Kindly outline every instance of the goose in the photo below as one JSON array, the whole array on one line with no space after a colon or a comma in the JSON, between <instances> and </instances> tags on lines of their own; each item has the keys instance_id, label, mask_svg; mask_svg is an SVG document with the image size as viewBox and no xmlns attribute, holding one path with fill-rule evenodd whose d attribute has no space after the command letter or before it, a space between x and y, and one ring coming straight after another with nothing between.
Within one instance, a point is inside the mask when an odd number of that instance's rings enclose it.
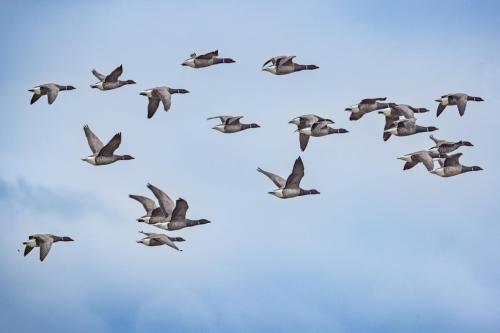
<instances>
[{"instance_id":1,"label":"goose","mask_svg":"<svg viewBox=\"0 0 500 333\"><path fill-rule=\"evenodd\" d=\"M188 227L192 227L198 225L207 224L211 222L205 219L194 220L186 219L186 213L189 207L185 199L179 198L176 202L175 208L171 214L170 218L168 222L163 222L152 224L156 227L162 229L171 231L176 230L182 229Z\"/></svg>"},{"instance_id":2,"label":"goose","mask_svg":"<svg viewBox=\"0 0 500 333\"><path fill-rule=\"evenodd\" d=\"M425 166L428 171L432 171L434 168L434 158L445 158L448 156L445 154L441 154L426 150L422 150L424 151L420 151L404 155L397 158L406 162L404 166L403 170L407 170L412 168L421 162Z\"/></svg>"},{"instance_id":3,"label":"goose","mask_svg":"<svg viewBox=\"0 0 500 333\"><path fill-rule=\"evenodd\" d=\"M463 146L473 146L472 142L467 141L449 142L450 141L436 139L433 135L430 135L430 139L434 141L436 145L432 147L428 150L435 152L436 153L446 154L450 153Z\"/></svg>"},{"instance_id":4,"label":"goose","mask_svg":"<svg viewBox=\"0 0 500 333\"><path fill-rule=\"evenodd\" d=\"M364 115L374 111L386 109L390 109L389 104L382 101L386 101L386 97L378 97L374 98L367 98L363 99L357 104L350 106L344 110L351 113L350 118L351 121L358 120Z\"/></svg>"},{"instance_id":5,"label":"goose","mask_svg":"<svg viewBox=\"0 0 500 333\"><path fill-rule=\"evenodd\" d=\"M278 189L268 193L277 197L283 199L291 198L299 196L317 194L321 193L315 189L307 190L300 188L300 183L304 175L304 166L301 157L298 157L295 162L293 168L292 172L286 180L279 176L269 172L262 170L261 168L257 168L257 171L267 176L278 188Z\"/></svg>"},{"instance_id":6,"label":"goose","mask_svg":"<svg viewBox=\"0 0 500 333\"><path fill-rule=\"evenodd\" d=\"M115 155L114 153L116 149L120 146L121 140L121 133L115 134L111 140L105 145L101 142L99 138L91 131L88 125L84 125L84 130L89 146L93 154L87 157L82 159L84 161L95 166L104 165L110 164L120 160L131 160L135 158L129 155Z\"/></svg>"},{"instance_id":7,"label":"goose","mask_svg":"<svg viewBox=\"0 0 500 333\"><path fill-rule=\"evenodd\" d=\"M315 65L303 65L294 63L293 60L296 56L278 56L270 59L264 63L262 67L262 71L266 71L272 74L279 75L291 74L292 73L304 70L314 70L320 68ZM272 63L272 65L265 67L268 63Z\"/></svg>"},{"instance_id":8,"label":"goose","mask_svg":"<svg viewBox=\"0 0 500 333\"><path fill-rule=\"evenodd\" d=\"M157 246L166 245L179 251L183 251L177 247L174 242L181 242L185 241L183 238L179 237L170 237L164 234L153 233L149 233L141 231L139 232L147 236L142 239L137 241L137 243L141 243L147 246Z\"/></svg>"},{"instance_id":9,"label":"goose","mask_svg":"<svg viewBox=\"0 0 500 333\"><path fill-rule=\"evenodd\" d=\"M188 59L184 61L181 65L190 67L195 68L201 68L206 67L217 64L226 63L234 63L235 61L230 58L218 58L218 50L216 50L205 54L199 55L195 54L197 53L192 53Z\"/></svg>"},{"instance_id":10,"label":"goose","mask_svg":"<svg viewBox=\"0 0 500 333\"><path fill-rule=\"evenodd\" d=\"M163 103L163 107L165 111L169 111L171 104L171 95L176 93L185 94L190 92L185 89L175 89L168 87L156 87L140 92L140 95L147 96L149 101L148 104L148 112L147 116L150 120L153 116L159 107L160 101Z\"/></svg>"},{"instance_id":11,"label":"goose","mask_svg":"<svg viewBox=\"0 0 500 333\"><path fill-rule=\"evenodd\" d=\"M160 207L157 207L155 202L150 198L138 195L134 195L130 194L129 197L141 203L146 211L146 214L137 219L137 222L144 222L148 224L152 224L165 221L166 219Z\"/></svg>"},{"instance_id":12,"label":"goose","mask_svg":"<svg viewBox=\"0 0 500 333\"><path fill-rule=\"evenodd\" d=\"M31 105L35 103L42 95L47 95L48 103L49 105L53 103L56 99L59 91L72 90L77 89L70 85L61 85L53 83L48 83L40 85L28 90L30 92L34 92L30 102Z\"/></svg>"},{"instance_id":13,"label":"goose","mask_svg":"<svg viewBox=\"0 0 500 333\"><path fill-rule=\"evenodd\" d=\"M462 155L462 153L457 153L447 157L444 161L440 160L441 168L431 171L431 173L441 177L450 177L458 175L464 173L472 171L479 171L484 170L478 166L465 166L459 163L459 159Z\"/></svg>"},{"instance_id":14,"label":"goose","mask_svg":"<svg viewBox=\"0 0 500 333\"><path fill-rule=\"evenodd\" d=\"M426 127L418 125L416 125L416 118L410 119L403 119L394 121L390 128L384 131L384 133L389 133L396 136L407 136L412 135L418 133L426 132L430 132L438 130L438 128L433 126Z\"/></svg>"},{"instance_id":15,"label":"goose","mask_svg":"<svg viewBox=\"0 0 500 333\"><path fill-rule=\"evenodd\" d=\"M342 128L336 129L328 126L329 122L327 120L323 120L315 123L310 126L302 128L296 130L301 134L299 135L300 147L303 152L306 148L310 137L320 137L332 134L341 133L348 133L348 131Z\"/></svg>"},{"instance_id":16,"label":"goose","mask_svg":"<svg viewBox=\"0 0 500 333\"><path fill-rule=\"evenodd\" d=\"M439 99L434 100L439 103L437 108L437 112L436 116L439 117L440 115L448 105L457 105L460 116L463 116L465 112L467 101L485 101L480 97L476 97L470 96L464 93L456 93L444 95Z\"/></svg>"},{"instance_id":17,"label":"goose","mask_svg":"<svg viewBox=\"0 0 500 333\"><path fill-rule=\"evenodd\" d=\"M254 123L248 124L244 124L240 123L240 119L244 116L226 116L220 116L210 117L206 120L219 119L222 123L211 128L223 133L234 133L242 131L247 129L254 128L260 128L259 124Z\"/></svg>"},{"instance_id":18,"label":"goose","mask_svg":"<svg viewBox=\"0 0 500 333\"><path fill-rule=\"evenodd\" d=\"M402 117L409 119L414 119L415 117L414 113L420 113L429 112L429 110L425 108L415 108L409 105L405 104L388 103L390 107L377 112L380 114L383 114L385 117L385 123L383 136L383 140L386 141L391 137L391 133L385 131L391 128L394 123L398 121Z\"/></svg>"},{"instance_id":19,"label":"goose","mask_svg":"<svg viewBox=\"0 0 500 333\"><path fill-rule=\"evenodd\" d=\"M314 123L324 121L328 124L333 124L334 122L333 120L321 117L313 114L307 114L309 115L304 115L296 117L288 122L297 126L297 130L300 132L301 129L312 126ZM305 134L299 133L299 141L301 150L304 151L307 146L309 140L309 136Z\"/></svg>"},{"instance_id":20,"label":"goose","mask_svg":"<svg viewBox=\"0 0 500 333\"><path fill-rule=\"evenodd\" d=\"M69 237L65 236L58 236L50 234L36 234L28 236L28 241L22 242L25 247L24 256L28 255L34 247L40 247L40 252L39 256L41 262L45 259L49 252L53 243L61 241L73 241L73 239Z\"/></svg>"},{"instance_id":21,"label":"goose","mask_svg":"<svg viewBox=\"0 0 500 333\"><path fill-rule=\"evenodd\" d=\"M92 70L92 74L100 81L94 85L90 85L91 88L96 88L103 91L115 89L129 84L136 84L136 82L132 80L127 80L123 81L119 79L123 72L123 66L121 65L114 69L109 75L105 75L101 74L94 69Z\"/></svg>"}]
</instances>

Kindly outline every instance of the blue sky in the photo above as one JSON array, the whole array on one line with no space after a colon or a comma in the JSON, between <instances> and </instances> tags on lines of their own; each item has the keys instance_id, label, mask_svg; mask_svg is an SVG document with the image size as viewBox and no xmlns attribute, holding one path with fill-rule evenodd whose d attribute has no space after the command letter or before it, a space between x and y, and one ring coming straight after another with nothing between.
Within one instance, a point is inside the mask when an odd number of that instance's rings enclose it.
<instances>
[{"instance_id":1,"label":"blue sky","mask_svg":"<svg viewBox=\"0 0 500 333\"><path fill-rule=\"evenodd\" d=\"M1 123L0 140L0 268L0 321L5 331L108 332L494 332L500 331L500 228L498 148L500 53L498 3L491 1L384 1L192 2L143 1L29 2L0 2ZM485 171L444 179L429 175L421 166L405 173L397 156L432 146L426 134L382 141L383 118L373 113L351 123L344 108L364 98L377 96L433 110L417 117L420 123L439 127L436 138L471 141L475 146L462 148L464 165L481 165ZM145 186L150 181L175 198L184 197L190 205L189 218L208 218L212 224L171 233L185 238L182 254L167 248L148 248L135 243L139 230L155 230L134 221L143 211L127 194L151 195ZM254 169L260 167L286 177L299 154L305 162L304 188L317 188L322 195L281 201L266 194L275 187ZM90 153L81 127L87 123L104 142L120 130L123 134L120 152L134 156L136 160L95 168L79 160ZM306 152L301 153L289 119L312 112L333 119L350 133L311 140ZM75 243L55 245L46 261L40 263L34 254L25 258L17 251L28 234L46 232L74 237ZM159 111L152 120L146 119L147 101L138 91L160 85L187 89L192 93L174 96L171 112ZM260 71L260 66L270 57L283 54L297 55L297 62L319 64L319 70L278 77ZM465 92L485 98L485 103L470 103L463 119L451 108L436 120L434 99L451 92ZM258 123L263 127L230 136L215 132L207 117L221 114L245 115L245 121ZM95 81L91 68L107 73L120 64L124 66L123 79L134 79L138 84L103 93L89 88ZM51 107L43 99L30 107L28 89L45 81L74 85L78 90L62 93ZM237 62L194 71L179 65L190 53L216 50Z\"/></svg>"}]
</instances>

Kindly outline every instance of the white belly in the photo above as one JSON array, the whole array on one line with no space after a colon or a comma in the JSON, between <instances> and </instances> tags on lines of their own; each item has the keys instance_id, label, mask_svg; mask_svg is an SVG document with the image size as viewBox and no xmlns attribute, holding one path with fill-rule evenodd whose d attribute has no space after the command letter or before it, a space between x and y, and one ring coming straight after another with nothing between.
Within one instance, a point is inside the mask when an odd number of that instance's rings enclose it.
<instances>
[{"instance_id":1,"label":"white belly","mask_svg":"<svg viewBox=\"0 0 500 333\"><path fill-rule=\"evenodd\" d=\"M168 230L168 222L164 222L160 223L153 224L153 226L154 226L161 229L166 230Z\"/></svg>"}]
</instances>

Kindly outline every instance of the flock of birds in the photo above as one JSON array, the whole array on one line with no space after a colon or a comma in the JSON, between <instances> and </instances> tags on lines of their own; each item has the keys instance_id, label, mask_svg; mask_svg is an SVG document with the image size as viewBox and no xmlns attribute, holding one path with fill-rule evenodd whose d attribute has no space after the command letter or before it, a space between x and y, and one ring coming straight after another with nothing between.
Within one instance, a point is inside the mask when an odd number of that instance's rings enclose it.
<instances>
[{"instance_id":1,"label":"flock of birds","mask_svg":"<svg viewBox=\"0 0 500 333\"><path fill-rule=\"evenodd\" d=\"M416 125L415 113L429 112L427 108L416 108L409 105L386 102L386 97L366 98L345 110L350 112L350 120L359 120L366 114L376 111L386 117L382 140L386 141L392 136L407 136L419 133L437 131L437 127ZM141 203L147 213L136 220L163 230L171 231L211 223L205 219L192 220L185 217L189 206L182 197L174 201L163 191L151 184L147 184L148 189L152 192L158 203L147 197L139 195L129 195L129 197ZM434 147L404 155L398 158L405 162L403 170L411 169L421 162L430 173L443 177L455 176L466 172L483 170L478 166L465 166L458 161L462 153L449 154L463 146L473 146L469 141L451 142L437 139L431 135ZM302 189L300 184L304 174L304 164L299 156L294 163L291 174L286 179L260 168L256 170L269 178L277 188L269 193L279 198L286 199L299 196L321 194L317 189ZM110 164L122 160L132 160L133 156L115 154L121 143L121 133L116 133L105 146L86 124L83 129L92 154L82 159L92 165L97 166ZM299 134L300 150L305 151L310 137L320 137L332 134L348 133L347 129L330 127L335 121L312 114L295 117L289 123L295 125ZM171 109L171 95L190 93L185 89L177 89L164 86L145 90L139 93L148 98L147 118L152 118L161 103L165 112ZM294 56L276 56L263 63L262 70L277 75L284 75L306 70L317 70L319 66L298 64L294 62ZM35 247L40 247L40 261L44 260L54 242L74 240L68 236L62 237L50 234L33 234L25 243L25 256ZM105 91L136 83L132 80L119 80L124 71L121 64L108 75L104 75L93 69L92 73L99 81L89 87ZM468 101L482 101L484 99L461 93L443 95L438 99L437 118L449 106L457 106L460 116L464 115ZM233 133L261 127L256 123L246 124L239 122L243 116L222 115L208 118L208 120L219 119L221 123L212 128L223 133ZM202 68L218 64L235 63L232 58L220 58L216 49L215 51L200 55L194 53L181 65L196 68ZM41 97L47 94L48 103L52 104L57 98L59 91L74 90L74 86L50 83L37 86L29 90L32 94L31 105ZM175 243L185 241L180 237L173 237L160 233L151 233L140 231L145 237L136 242L149 246L167 245L182 252ZM434 169L434 160L439 162L440 168Z\"/></svg>"}]
</instances>

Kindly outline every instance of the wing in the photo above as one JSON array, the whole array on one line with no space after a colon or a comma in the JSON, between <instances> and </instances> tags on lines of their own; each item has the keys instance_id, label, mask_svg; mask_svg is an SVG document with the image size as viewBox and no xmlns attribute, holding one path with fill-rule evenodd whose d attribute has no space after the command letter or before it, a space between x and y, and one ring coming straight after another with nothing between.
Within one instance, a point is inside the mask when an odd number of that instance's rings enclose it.
<instances>
[{"instance_id":1,"label":"wing","mask_svg":"<svg viewBox=\"0 0 500 333\"><path fill-rule=\"evenodd\" d=\"M51 248L53 241L52 239L45 239L41 242L40 247L40 261L42 261L45 259L49 252Z\"/></svg>"},{"instance_id":2,"label":"wing","mask_svg":"<svg viewBox=\"0 0 500 333\"><path fill-rule=\"evenodd\" d=\"M385 101L386 99L386 97L376 97L374 98L370 98L362 99L360 103L361 104L370 104L374 103L378 101Z\"/></svg>"},{"instance_id":3,"label":"wing","mask_svg":"<svg viewBox=\"0 0 500 333\"><path fill-rule=\"evenodd\" d=\"M48 103L51 104L56 100L59 90L57 87L49 87L47 92L48 98Z\"/></svg>"},{"instance_id":4,"label":"wing","mask_svg":"<svg viewBox=\"0 0 500 333\"><path fill-rule=\"evenodd\" d=\"M442 112L443 112L446 107L446 105L444 105L441 103L439 103L437 109L436 117L439 117Z\"/></svg>"},{"instance_id":5,"label":"wing","mask_svg":"<svg viewBox=\"0 0 500 333\"><path fill-rule=\"evenodd\" d=\"M118 133L113 136L113 138L99 151L98 156L112 156L117 148L120 146L121 142L121 133Z\"/></svg>"},{"instance_id":6,"label":"wing","mask_svg":"<svg viewBox=\"0 0 500 333\"><path fill-rule=\"evenodd\" d=\"M172 213L171 221L179 222L181 221L185 221L186 217L186 213L189 207L187 203L184 199L180 198L176 201L176 205L175 208Z\"/></svg>"},{"instance_id":7,"label":"wing","mask_svg":"<svg viewBox=\"0 0 500 333\"><path fill-rule=\"evenodd\" d=\"M109 75L105 77L104 82L117 82L123 71L123 68L121 64L120 66L114 69Z\"/></svg>"},{"instance_id":8,"label":"wing","mask_svg":"<svg viewBox=\"0 0 500 333\"><path fill-rule=\"evenodd\" d=\"M300 157L295 161L292 172L287 179L286 183L285 188L299 188L300 182L304 175L304 166L302 161Z\"/></svg>"},{"instance_id":9,"label":"wing","mask_svg":"<svg viewBox=\"0 0 500 333\"><path fill-rule=\"evenodd\" d=\"M106 76L98 72L94 69L93 68L92 73L99 81L104 81L106 77Z\"/></svg>"},{"instance_id":10,"label":"wing","mask_svg":"<svg viewBox=\"0 0 500 333\"><path fill-rule=\"evenodd\" d=\"M160 100L159 98L148 98L148 116L147 114L148 119L152 118L159 106Z\"/></svg>"},{"instance_id":11,"label":"wing","mask_svg":"<svg viewBox=\"0 0 500 333\"><path fill-rule=\"evenodd\" d=\"M274 57L265 62L262 67L265 67L268 63L272 62L273 65L277 65L277 63L283 59L287 57L285 56L277 56L275 57Z\"/></svg>"},{"instance_id":12,"label":"wing","mask_svg":"<svg viewBox=\"0 0 500 333\"><path fill-rule=\"evenodd\" d=\"M209 60L213 58L218 56L218 50L216 50L205 54L196 56L195 59L204 59Z\"/></svg>"},{"instance_id":13,"label":"wing","mask_svg":"<svg viewBox=\"0 0 500 333\"><path fill-rule=\"evenodd\" d=\"M285 184L286 184L286 180L281 177L277 175L266 171L261 169L262 168L257 168L257 171L264 174L265 175L279 188L284 188Z\"/></svg>"},{"instance_id":14,"label":"wing","mask_svg":"<svg viewBox=\"0 0 500 333\"><path fill-rule=\"evenodd\" d=\"M90 148L94 154L98 153L102 148L103 144L97 136L92 132L88 126L89 125L85 125L84 127L84 131Z\"/></svg>"},{"instance_id":15,"label":"wing","mask_svg":"<svg viewBox=\"0 0 500 333\"><path fill-rule=\"evenodd\" d=\"M463 116L465 112L467 101L467 96L460 96L457 101L457 105L459 112L460 116Z\"/></svg>"},{"instance_id":16,"label":"wing","mask_svg":"<svg viewBox=\"0 0 500 333\"><path fill-rule=\"evenodd\" d=\"M320 121L318 122L317 122L313 124L311 129L314 131L315 130L321 130L323 128L328 126L328 122L326 121Z\"/></svg>"},{"instance_id":17,"label":"wing","mask_svg":"<svg viewBox=\"0 0 500 333\"><path fill-rule=\"evenodd\" d=\"M222 116L216 116L207 118L207 120L218 119L216 118L220 119L221 123L225 124L228 119L233 118L233 116L228 115Z\"/></svg>"},{"instance_id":18,"label":"wing","mask_svg":"<svg viewBox=\"0 0 500 333\"><path fill-rule=\"evenodd\" d=\"M398 113L407 119L415 118L414 117L414 112L408 107L406 105L402 105L394 104L395 105L391 105Z\"/></svg>"},{"instance_id":19,"label":"wing","mask_svg":"<svg viewBox=\"0 0 500 333\"><path fill-rule=\"evenodd\" d=\"M135 200L136 200L142 204L148 215L150 215L152 212L156 207L156 203L151 199L143 196L137 195L129 195L129 197Z\"/></svg>"},{"instance_id":20,"label":"wing","mask_svg":"<svg viewBox=\"0 0 500 333\"><path fill-rule=\"evenodd\" d=\"M306 148L308 144L309 138L311 136L300 133L299 135L299 139L300 147L301 151L305 151Z\"/></svg>"},{"instance_id":21,"label":"wing","mask_svg":"<svg viewBox=\"0 0 500 333\"><path fill-rule=\"evenodd\" d=\"M153 193L157 199L165 217L171 216L174 209L174 203L173 201L168 195L158 188L151 184L146 185Z\"/></svg>"},{"instance_id":22,"label":"wing","mask_svg":"<svg viewBox=\"0 0 500 333\"><path fill-rule=\"evenodd\" d=\"M456 166L460 166L459 159L462 155L462 153L458 153L456 154L450 155L449 157L445 159L444 163L444 167Z\"/></svg>"},{"instance_id":23,"label":"wing","mask_svg":"<svg viewBox=\"0 0 500 333\"><path fill-rule=\"evenodd\" d=\"M417 162L412 161L410 162L406 162L404 166L403 170L407 170L412 168L418 164Z\"/></svg>"},{"instance_id":24,"label":"wing","mask_svg":"<svg viewBox=\"0 0 500 333\"><path fill-rule=\"evenodd\" d=\"M167 88L160 88L156 89L153 89L153 94L160 99L163 104L165 112L166 111L168 111L170 109L171 105L171 95Z\"/></svg>"},{"instance_id":25,"label":"wing","mask_svg":"<svg viewBox=\"0 0 500 333\"><path fill-rule=\"evenodd\" d=\"M423 152L425 153L419 153L415 155L416 159L420 162L422 162L427 169L428 171L432 171L434 168L434 163L432 158L430 155L430 154Z\"/></svg>"},{"instance_id":26,"label":"wing","mask_svg":"<svg viewBox=\"0 0 500 333\"><path fill-rule=\"evenodd\" d=\"M25 248L24 252L24 256L28 255L33 249L34 248L28 245L26 245Z\"/></svg>"},{"instance_id":27,"label":"wing","mask_svg":"<svg viewBox=\"0 0 500 333\"><path fill-rule=\"evenodd\" d=\"M238 124L241 122L239 121L242 117L243 119L243 116L236 116L238 117L233 117L226 119L225 124L226 125Z\"/></svg>"},{"instance_id":28,"label":"wing","mask_svg":"<svg viewBox=\"0 0 500 333\"><path fill-rule=\"evenodd\" d=\"M158 208L153 209L151 213L151 217L165 217L165 214L164 216L163 212L160 207L156 207Z\"/></svg>"},{"instance_id":29,"label":"wing","mask_svg":"<svg viewBox=\"0 0 500 333\"><path fill-rule=\"evenodd\" d=\"M296 57L294 56L286 56L281 58L276 61L276 66L280 66L291 65L293 60Z\"/></svg>"},{"instance_id":30,"label":"wing","mask_svg":"<svg viewBox=\"0 0 500 333\"><path fill-rule=\"evenodd\" d=\"M30 104L32 104L36 102L42 95L34 93L31 99Z\"/></svg>"}]
</instances>

